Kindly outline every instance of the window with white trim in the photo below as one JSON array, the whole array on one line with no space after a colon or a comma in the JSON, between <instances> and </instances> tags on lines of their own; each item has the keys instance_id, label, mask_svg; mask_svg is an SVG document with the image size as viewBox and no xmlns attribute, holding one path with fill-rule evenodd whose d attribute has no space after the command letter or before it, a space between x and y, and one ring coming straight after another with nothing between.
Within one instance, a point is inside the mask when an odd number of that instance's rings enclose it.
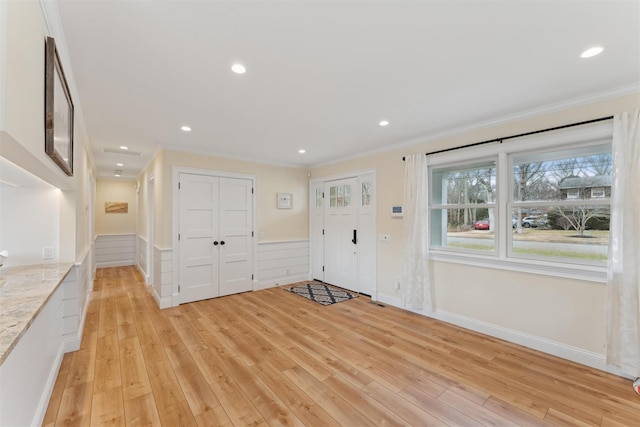
<instances>
[{"instance_id":1,"label":"window with white trim","mask_svg":"<svg viewBox=\"0 0 640 427\"><path fill-rule=\"evenodd\" d=\"M486 252L495 252L495 234L490 231L495 228L496 170L496 164L497 158L489 158L479 162L434 168L431 175L432 201L431 211L432 237L431 243L433 247ZM459 237L458 234L468 236L470 230L483 231L479 238Z\"/></svg>"},{"instance_id":2,"label":"window with white trim","mask_svg":"<svg viewBox=\"0 0 640 427\"><path fill-rule=\"evenodd\" d=\"M580 197L580 193L578 188L574 188L570 189L567 189L566 196L567 199L577 199Z\"/></svg>"},{"instance_id":3,"label":"window with white trim","mask_svg":"<svg viewBox=\"0 0 640 427\"><path fill-rule=\"evenodd\" d=\"M430 181L429 216L431 237L430 246L433 257L479 263L483 257L490 263L508 268L515 265L519 268L547 270L565 268L577 272L586 267L601 277L605 269L608 255L612 156L610 123L523 138L485 147L476 147L429 156Z\"/></svg>"}]
</instances>

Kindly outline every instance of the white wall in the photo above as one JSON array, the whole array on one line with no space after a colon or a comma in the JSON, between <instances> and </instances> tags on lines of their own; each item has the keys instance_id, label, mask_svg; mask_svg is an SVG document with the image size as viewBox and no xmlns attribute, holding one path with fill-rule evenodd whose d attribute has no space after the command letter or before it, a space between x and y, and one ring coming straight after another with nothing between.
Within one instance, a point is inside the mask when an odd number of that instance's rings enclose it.
<instances>
[{"instance_id":1,"label":"white wall","mask_svg":"<svg viewBox=\"0 0 640 427\"><path fill-rule=\"evenodd\" d=\"M54 247L54 261L59 258L59 231L61 190L54 188L14 188L3 185L0 188L0 249L9 251L10 257L5 261L5 265L21 265L43 263L43 247Z\"/></svg>"}]
</instances>

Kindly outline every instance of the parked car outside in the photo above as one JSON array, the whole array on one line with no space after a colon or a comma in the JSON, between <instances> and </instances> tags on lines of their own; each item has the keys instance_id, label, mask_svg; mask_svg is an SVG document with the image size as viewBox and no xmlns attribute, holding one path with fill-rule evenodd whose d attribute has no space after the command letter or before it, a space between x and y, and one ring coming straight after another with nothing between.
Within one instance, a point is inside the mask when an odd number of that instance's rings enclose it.
<instances>
[{"instance_id":1,"label":"parked car outside","mask_svg":"<svg viewBox=\"0 0 640 427\"><path fill-rule=\"evenodd\" d=\"M532 228L545 227L548 225L548 221L545 218L533 216L528 216L524 218L523 218L521 222L522 223L522 227L527 228Z\"/></svg>"},{"instance_id":2,"label":"parked car outside","mask_svg":"<svg viewBox=\"0 0 640 427\"><path fill-rule=\"evenodd\" d=\"M488 219L481 219L483 220L476 221L474 224L474 229L477 230L489 230L490 228L490 223Z\"/></svg>"}]
</instances>

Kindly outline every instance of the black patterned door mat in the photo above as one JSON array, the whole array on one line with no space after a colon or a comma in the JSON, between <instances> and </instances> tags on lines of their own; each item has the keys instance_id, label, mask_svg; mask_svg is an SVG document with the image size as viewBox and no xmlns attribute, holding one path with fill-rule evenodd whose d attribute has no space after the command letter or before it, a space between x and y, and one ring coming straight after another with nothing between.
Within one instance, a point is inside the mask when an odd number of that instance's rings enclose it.
<instances>
[{"instance_id":1,"label":"black patterned door mat","mask_svg":"<svg viewBox=\"0 0 640 427\"><path fill-rule=\"evenodd\" d=\"M323 305L329 305L340 302L349 300L357 297L358 295L339 288L332 287L322 283L316 282L311 282L283 289Z\"/></svg>"}]
</instances>

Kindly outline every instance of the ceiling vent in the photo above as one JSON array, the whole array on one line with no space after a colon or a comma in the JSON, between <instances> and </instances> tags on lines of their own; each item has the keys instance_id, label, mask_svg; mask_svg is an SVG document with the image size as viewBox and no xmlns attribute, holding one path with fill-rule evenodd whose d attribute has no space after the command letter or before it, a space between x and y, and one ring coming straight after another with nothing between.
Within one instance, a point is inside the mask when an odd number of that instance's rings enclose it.
<instances>
[{"instance_id":1,"label":"ceiling vent","mask_svg":"<svg viewBox=\"0 0 640 427\"><path fill-rule=\"evenodd\" d=\"M142 153L128 150L114 149L108 148L104 148L101 150L105 153L115 154L133 156L141 156Z\"/></svg>"}]
</instances>

